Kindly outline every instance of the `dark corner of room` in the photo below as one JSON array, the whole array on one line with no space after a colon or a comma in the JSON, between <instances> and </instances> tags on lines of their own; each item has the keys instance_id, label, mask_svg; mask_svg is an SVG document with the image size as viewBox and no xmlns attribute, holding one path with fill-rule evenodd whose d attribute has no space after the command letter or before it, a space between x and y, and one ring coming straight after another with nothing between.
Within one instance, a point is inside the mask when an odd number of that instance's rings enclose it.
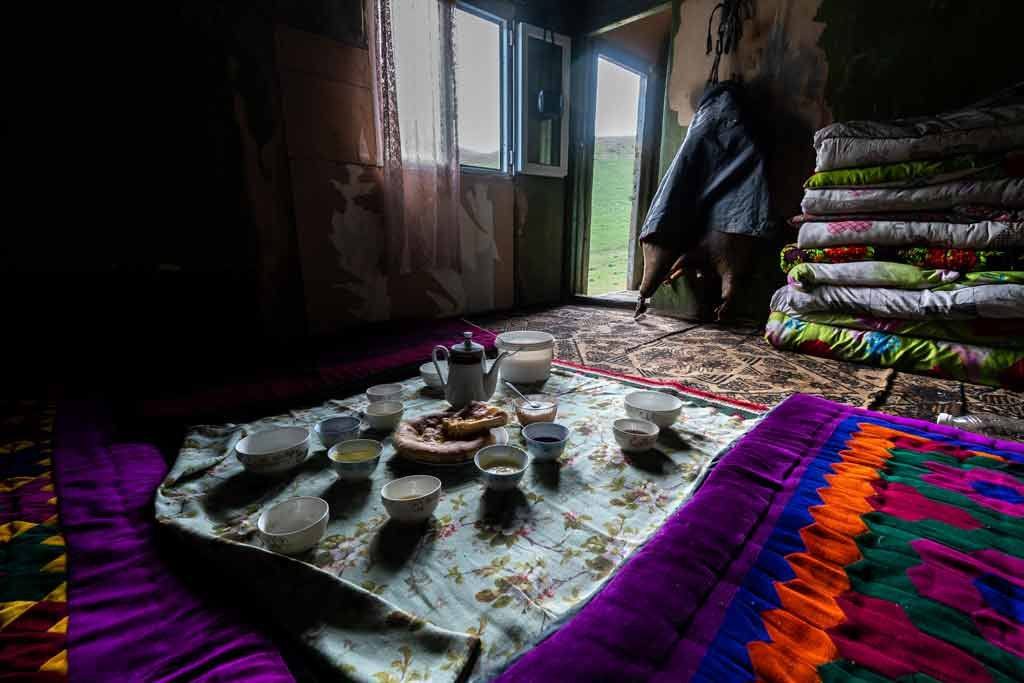
<instances>
[{"instance_id":1,"label":"dark corner of room","mask_svg":"<svg viewBox=\"0 0 1024 683\"><path fill-rule=\"evenodd\" d=\"M0 680L99 681L967 681L1024 681L1024 84L1017 36L1024 21L1021 2L762 0L173 0L167 3L80 5L16 3L5 12L2 135L5 196L0 278L6 301L0 409Z\"/></svg>"}]
</instances>

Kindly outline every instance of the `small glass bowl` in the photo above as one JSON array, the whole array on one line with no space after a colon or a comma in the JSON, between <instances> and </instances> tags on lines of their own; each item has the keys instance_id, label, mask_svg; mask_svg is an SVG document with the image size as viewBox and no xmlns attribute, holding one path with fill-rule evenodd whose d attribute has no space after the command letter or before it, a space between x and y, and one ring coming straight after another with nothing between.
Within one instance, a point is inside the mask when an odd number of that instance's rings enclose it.
<instances>
[{"instance_id":1,"label":"small glass bowl","mask_svg":"<svg viewBox=\"0 0 1024 683\"><path fill-rule=\"evenodd\" d=\"M553 422L557 416L558 402L555 397L543 394L531 394L526 396L526 400L517 398L513 402L517 418L521 426L525 427L530 424L538 422ZM540 404L541 408L531 408L528 404L532 402Z\"/></svg>"}]
</instances>

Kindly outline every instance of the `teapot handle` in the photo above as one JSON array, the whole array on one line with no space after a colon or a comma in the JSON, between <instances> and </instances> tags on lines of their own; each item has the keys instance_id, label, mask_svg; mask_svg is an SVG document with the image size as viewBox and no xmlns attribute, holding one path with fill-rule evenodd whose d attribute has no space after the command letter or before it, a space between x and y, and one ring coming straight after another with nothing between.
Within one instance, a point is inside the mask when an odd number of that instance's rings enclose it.
<instances>
[{"instance_id":1,"label":"teapot handle","mask_svg":"<svg viewBox=\"0 0 1024 683\"><path fill-rule=\"evenodd\" d=\"M432 354L432 360L439 379L443 387L447 388L448 378L441 371L438 361L440 360L439 353L443 355L443 360L448 361L450 360L449 352L446 346L439 345L434 347ZM449 362L449 372L450 374L451 366Z\"/></svg>"}]
</instances>

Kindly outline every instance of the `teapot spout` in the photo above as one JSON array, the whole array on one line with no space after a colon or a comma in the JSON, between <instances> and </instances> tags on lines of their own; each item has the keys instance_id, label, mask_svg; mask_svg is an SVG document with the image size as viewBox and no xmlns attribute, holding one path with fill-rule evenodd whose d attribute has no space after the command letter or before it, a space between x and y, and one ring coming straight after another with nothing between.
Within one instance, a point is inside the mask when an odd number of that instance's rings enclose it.
<instances>
[{"instance_id":1,"label":"teapot spout","mask_svg":"<svg viewBox=\"0 0 1024 683\"><path fill-rule=\"evenodd\" d=\"M499 354L494 361L489 371L486 372L483 377L483 383L484 389L488 397L492 396L496 388L496 384L499 373L499 369L503 359L516 353L515 351L504 351Z\"/></svg>"}]
</instances>

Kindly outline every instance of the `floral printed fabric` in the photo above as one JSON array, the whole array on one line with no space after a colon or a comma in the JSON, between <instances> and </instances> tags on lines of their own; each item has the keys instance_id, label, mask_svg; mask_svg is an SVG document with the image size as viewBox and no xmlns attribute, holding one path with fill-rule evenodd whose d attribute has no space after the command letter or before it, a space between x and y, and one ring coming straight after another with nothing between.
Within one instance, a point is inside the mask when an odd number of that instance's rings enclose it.
<instances>
[{"instance_id":1,"label":"floral printed fabric","mask_svg":"<svg viewBox=\"0 0 1024 683\"><path fill-rule=\"evenodd\" d=\"M934 247L908 247L900 248L889 246L862 245L816 248L801 248L795 244L789 244L782 248L780 255L780 267L786 274L796 265L802 263L842 263L862 261L886 261L910 264L923 268L956 270L961 272L990 270L995 271L1024 271L1024 253L991 250L953 249Z\"/></svg>"},{"instance_id":2,"label":"floral printed fabric","mask_svg":"<svg viewBox=\"0 0 1024 683\"><path fill-rule=\"evenodd\" d=\"M858 220L856 221L808 222L801 225L797 240L800 248L826 247L858 245L893 246L906 246L927 245L931 247L940 247L966 249L1007 249L1024 247L1024 223L1017 222L1011 223L989 221L967 224L956 224L941 222L917 222Z\"/></svg>"},{"instance_id":3,"label":"floral printed fabric","mask_svg":"<svg viewBox=\"0 0 1024 683\"><path fill-rule=\"evenodd\" d=\"M939 269L924 269L913 265L879 261L855 262L831 264L805 263L794 266L789 272L789 284L800 289L811 289L819 285L832 285L862 287L886 287L900 289L925 289L948 290L990 284L1024 284L1024 272L1004 271L990 271L963 273L955 270Z\"/></svg>"},{"instance_id":4,"label":"floral printed fabric","mask_svg":"<svg viewBox=\"0 0 1024 683\"><path fill-rule=\"evenodd\" d=\"M874 287L854 287L823 285L808 291L786 285L776 291L771 300L771 310L797 314L829 312L898 319L934 319L939 318L964 320L977 318L1006 319L1024 318L1024 285L1002 284L959 288L951 291L927 290L905 290Z\"/></svg>"},{"instance_id":5,"label":"floral printed fabric","mask_svg":"<svg viewBox=\"0 0 1024 683\"><path fill-rule=\"evenodd\" d=\"M966 109L926 118L906 119L888 122L860 121L834 123L817 131L814 136L814 146L816 150L816 171L877 165L914 160L942 158L952 150L957 150L961 153L984 154L1024 147L1024 104L1009 104L973 109Z\"/></svg>"},{"instance_id":6,"label":"floral printed fabric","mask_svg":"<svg viewBox=\"0 0 1024 683\"><path fill-rule=\"evenodd\" d=\"M994 155L963 155L945 159L921 161L911 161L859 168L852 168L815 173L805 183L804 188L817 189L829 187L910 187L947 182L968 177L992 178L1004 173L1011 175L1016 175L1019 152Z\"/></svg>"},{"instance_id":7,"label":"floral printed fabric","mask_svg":"<svg viewBox=\"0 0 1024 683\"><path fill-rule=\"evenodd\" d=\"M978 318L970 320L913 320L882 318L830 312L798 314L792 311L780 312L807 322L830 326L870 332L874 331L928 339L946 340L955 342L1003 348L1024 349L1024 319L990 319Z\"/></svg>"},{"instance_id":8,"label":"floral printed fabric","mask_svg":"<svg viewBox=\"0 0 1024 683\"><path fill-rule=\"evenodd\" d=\"M1024 389L1024 350L1001 349L936 340L923 339L880 331L853 330L802 320L773 310L766 327L766 339L776 348L792 350L827 358L926 373L941 377L1003 387L1019 391Z\"/></svg>"},{"instance_id":9,"label":"floral printed fabric","mask_svg":"<svg viewBox=\"0 0 1024 683\"><path fill-rule=\"evenodd\" d=\"M965 180L914 188L878 189L866 188L810 189L805 191L801 207L806 214L850 214L898 211L924 211L949 209L959 204L982 204L1013 208L1024 208L1024 178L1004 178L995 180Z\"/></svg>"},{"instance_id":10,"label":"floral printed fabric","mask_svg":"<svg viewBox=\"0 0 1024 683\"><path fill-rule=\"evenodd\" d=\"M700 475L719 452L754 425L756 414L685 396L683 412L673 429L664 430L656 451L628 460L614 442L610 423L623 414L623 397L638 384L556 368L544 391L560 395L558 421L573 430L569 446L559 463L532 465L519 489L500 496L483 490L472 467L436 468L411 465L397 458L388 438L380 466L366 485L342 483L328 465L322 446L314 440L310 460L282 479L259 479L244 472L232 449L243 434L275 425L310 425L328 416L361 411L367 402L360 396L247 424L192 429L171 472L157 495L158 520L181 533L189 545L225 575L225 588L236 586L262 603L285 632L291 632L324 661L356 680L391 682L489 677L579 608L692 492ZM260 512L274 502L300 495L320 496L331 504L331 522L319 546L294 560L260 548L255 525ZM380 500L380 487L393 478L421 471L443 479L443 496L431 520L424 527L410 528L389 522ZM420 380L404 382L405 420L444 408L445 402L420 393ZM521 444L518 428L509 427L511 442ZM494 403L506 403L508 398L497 394Z\"/></svg>"}]
</instances>

